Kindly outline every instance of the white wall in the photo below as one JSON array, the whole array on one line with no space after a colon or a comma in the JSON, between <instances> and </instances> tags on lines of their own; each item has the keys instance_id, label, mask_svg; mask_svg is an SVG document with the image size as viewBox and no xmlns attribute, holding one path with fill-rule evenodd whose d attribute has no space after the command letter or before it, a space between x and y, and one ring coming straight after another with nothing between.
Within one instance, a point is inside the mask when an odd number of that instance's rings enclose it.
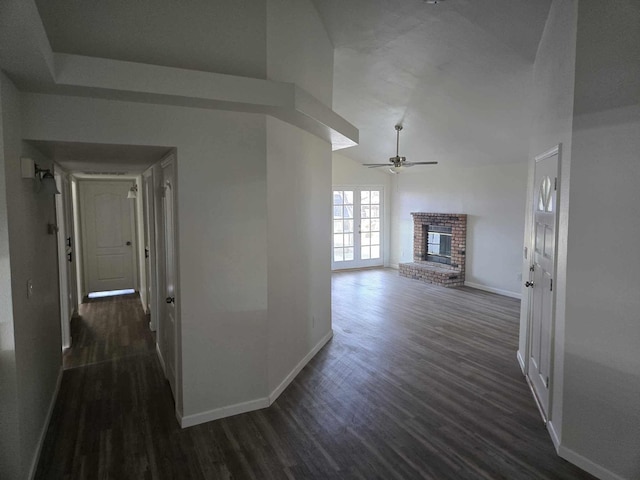
<instances>
[{"instance_id":1,"label":"white wall","mask_svg":"<svg viewBox=\"0 0 640 480\"><path fill-rule=\"evenodd\" d=\"M267 118L267 129L268 283L269 325L268 334L268 366L269 392L281 393L278 388L308 353L331 335L330 223L331 175L331 146L326 142L304 131L273 118Z\"/></svg>"},{"instance_id":2,"label":"white wall","mask_svg":"<svg viewBox=\"0 0 640 480\"><path fill-rule=\"evenodd\" d=\"M47 234L47 223L55 224L54 196L35 193L33 180L21 178L20 156L31 156L42 168L51 168L51 163L32 147L21 142L19 99L18 93L8 80L2 75L2 104L6 194L8 221L11 292L11 301L4 304L13 310L13 318L16 379L17 417L19 421L19 437L12 440L18 444L10 449L14 451L17 446L20 478L27 478L32 471L47 424L61 370L61 343L56 234ZM27 298L27 280L33 281L33 297ZM13 419L9 418L10 429Z\"/></svg>"},{"instance_id":3,"label":"white wall","mask_svg":"<svg viewBox=\"0 0 640 480\"><path fill-rule=\"evenodd\" d=\"M391 184L392 174L385 173L385 169L371 169L364 167L361 163L334 152L332 158L332 186L382 186L384 190L383 203L384 201L383 212L383 264L388 267L390 265L391 243L390 239L391 225Z\"/></svg>"},{"instance_id":4,"label":"white wall","mask_svg":"<svg viewBox=\"0 0 640 480\"><path fill-rule=\"evenodd\" d=\"M587 459L585 467L604 478L639 479L640 473L640 289L638 285L640 222L640 28L640 6L637 2L625 1L604 4L591 0L582 0L578 8L575 93L568 244L565 337L563 427L561 455L579 464L581 459Z\"/></svg>"},{"instance_id":5,"label":"white wall","mask_svg":"<svg viewBox=\"0 0 640 480\"><path fill-rule=\"evenodd\" d=\"M305 363L331 337L330 222L331 176L331 144L279 120L268 117L266 122L267 128L268 288L269 321L268 334L268 385L272 402ZM305 89L331 108L333 81L333 48L321 21L310 0L268 0L267 5L267 74L270 79L294 83Z\"/></svg>"},{"instance_id":6,"label":"white wall","mask_svg":"<svg viewBox=\"0 0 640 480\"><path fill-rule=\"evenodd\" d=\"M0 311L0 432L0 476L9 479L19 479L21 476L18 406L14 320L12 305L12 294L8 216L6 190L6 164L19 156L19 137L16 130L19 125L18 94L14 87L4 74L0 71L0 243L0 304L4 306Z\"/></svg>"},{"instance_id":7,"label":"white wall","mask_svg":"<svg viewBox=\"0 0 640 480\"><path fill-rule=\"evenodd\" d=\"M128 144L173 146L177 147L179 237L178 241L180 294L177 299L181 315L183 364L183 405L177 407L185 417L264 396L267 389L266 356L267 289L266 284L266 159L265 118L259 115L50 95L23 94L24 137L31 139Z\"/></svg>"},{"instance_id":8,"label":"white wall","mask_svg":"<svg viewBox=\"0 0 640 480\"><path fill-rule=\"evenodd\" d=\"M415 168L392 178L391 265L413 261L413 224L411 212L467 213L466 283L472 286L512 296L518 296L520 292L520 282L518 275L521 271L522 233L524 226L524 216L526 185L526 162L473 168L453 168L442 165Z\"/></svg>"},{"instance_id":9,"label":"white wall","mask_svg":"<svg viewBox=\"0 0 640 480\"><path fill-rule=\"evenodd\" d=\"M577 2L555 0L552 4L538 50L534 66L531 100L532 116L526 201L526 217L524 233L524 245L530 245L532 220L532 188L534 172L534 157L561 143L562 147L559 184L558 239L556 254L558 268L555 277L556 293L554 367L550 420L550 426L558 436L562 436L562 397L564 342L564 299L566 290L567 228L569 205L568 200L570 179L575 59L575 45L577 14ZM520 285L523 294L522 299L520 321L519 356L524 363L527 356L527 315L529 307L529 290ZM531 261L522 254L522 271L526 274Z\"/></svg>"},{"instance_id":10,"label":"white wall","mask_svg":"<svg viewBox=\"0 0 640 480\"><path fill-rule=\"evenodd\" d=\"M328 107L332 107L333 77L333 46L318 14L310 0L267 0L267 78L271 80L295 83L317 98Z\"/></svg>"}]
</instances>

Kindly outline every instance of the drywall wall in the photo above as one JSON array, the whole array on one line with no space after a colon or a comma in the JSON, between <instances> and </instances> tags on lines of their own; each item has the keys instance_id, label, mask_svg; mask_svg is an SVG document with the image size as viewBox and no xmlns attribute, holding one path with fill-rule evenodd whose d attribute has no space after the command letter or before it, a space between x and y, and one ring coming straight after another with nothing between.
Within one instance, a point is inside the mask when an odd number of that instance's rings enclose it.
<instances>
[{"instance_id":1,"label":"drywall wall","mask_svg":"<svg viewBox=\"0 0 640 480\"><path fill-rule=\"evenodd\" d=\"M397 175L392 179L391 230L391 265L413 261L413 220L410 212L467 213L466 283L472 286L515 297L520 295L520 281L518 276L521 272L522 235L524 227L524 216L527 168L524 159L521 163L489 166L474 168L453 168L442 165L423 167L415 167L410 171Z\"/></svg>"},{"instance_id":2,"label":"drywall wall","mask_svg":"<svg viewBox=\"0 0 640 480\"><path fill-rule=\"evenodd\" d=\"M267 128L268 286L269 321L268 336L268 366L269 392L281 393L281 384L291 380L290 374L309 353L331 334L330 223L331 173L331 144L274 118L267 118Z\"/></svg>"},{"instance_id":3,"label":"drywall wall","mask_svg":"<svg viewBox=\"0 0 640 480\"><path fill-rule=\"evenodd\" d=\"M274 81L292 82L304 89L327 106L332 108L333 74L333 47L318 14L310 0L267 0L267 26L266 30L267 46L267 78Z\"/></svg>"},{"instance_id":4,"label":"drywall wall","mask_svg":"<svg viewBox=\"0 0 640 480\"><path fill-rule=\"evenodd\" d=\"M390 264L390 255L391 249L390 238L391 224L392 220L391 215L391 184L392 174L387 172L386 169L371 169L363 167L361 163L345 156L334 152L332 158L332 186L381 186L384 191L383 201L384 203L383 209L384 215L382 224L383 232L383 264L388 267Z\"/></svg>"},{"instance_id":5,"label":"drywall wall","mask_svg":"<svg viewBox=\"0 0 640 480\"><path fill-rule=\"evenodd\" d=\"M9 439L16 444L8 449L15 455L12 470L17 473L14 478L28 478L34 467L45 432L61 372L61 343L56 234L48 234L47 224L55 224L54 197L34 192L34 180L21 178L21 156L31 157L43 168L51 167L51 163L32 147L21 142L19 93L7 78L2 75L2 97L4 177L8 226L10 276L11 286L7 291L12 294L5 304L13 315L13 346L15 350L15 416L7 418L9 433L13 427L12 423L17 419L19 425L16 437ZM32 295L27 295L27 282L33 285ZM10 393L12 384L8 383ZM7 345L12 345L8 338Z\"/></svg>"},{"instance_id":6,"label":"drywall wall","mask_svg":"<svg viewBox=\"0 0 640 480\"><path fill-rule=\"evenodd\" d=\"M267 233L268 257L268 304L269 310L267 355L269 401L274 400L310 358L331 336L330 219L331 165L331 144L300 129L268 116L266 120L266 146L268 226ZM333 81L333 48L322 23L310 0L267 0L267 75L269 79L293 83L305 89L331 108Z\"/></svg>"},{"instance_id":7,"label":"drywall wall","mask_svg":"<svg viewBox=\"0 0 640 480\"><path fill-rule=\"evenodd\" d=\"M264 116L219 111L49 95L23 94L24 136L30 139L169 146L177 147L178 180L177 185L179 276L179 290L176 301L180 310L182 334L182 399L177 399L179 415L197 420L198 415L265 396L267 390L266 357L267 288L266 225L266 145Z\"/></svg>"},{"instance_id":8,"label":"drywall wall","mask_svg":"<svg viewBox=\"0 0 640 480\"><path fill-rule=\"evenodd\" d=\"M531 214L535 157L561 143L557 243L556 253L557 267L555 282L556 290L554 368L552 391L551 411L548 421L553 432L556 447L562 432L562 400L564 333L564 299L566 288L566 278L568 203L570 180L575 54L575 45L577 14L577 2L556 0L552 4L535 60L530 104L532 117L530 142L524 230L524 245L530 246L532 218ZM523 292L521 307L519 346L518 355L522 368L526 362L528 322L529 292L521 283L518 288ZM531 261L521 253L522 272L527 272Z\"/></svg>"},{"instance_id":9,"label":"drywall wall","mask_svg":"<svg viewBox=\"0 0 640 480\"><path fill-rule=\"evenodd\" d=\"M0 476L4 479L21 479L20 451L15 341L9 245L9 232L6 189L7 178L6 171L7 159L18 158L20 145L18 132L19 120L18 94L15 88L4 74L0 71L0 304L4 306L0 310L0 432Z\"/></svg>"},{"instance_id":10,"label":"drywall wall","mask_svg":"<svg viewBox=\"0 0 640 480\"><path fill-rule=\"evenodd\" d=\"M576 55L575 93L568 242L565 330L563 426L561 455L603 478L640 479L640 291L637 278L640 265L640 253L637 246L640 235L640 95L640 5L632 0L604 4L591 0L579 1Z\"/></svg>"}]
</instances>

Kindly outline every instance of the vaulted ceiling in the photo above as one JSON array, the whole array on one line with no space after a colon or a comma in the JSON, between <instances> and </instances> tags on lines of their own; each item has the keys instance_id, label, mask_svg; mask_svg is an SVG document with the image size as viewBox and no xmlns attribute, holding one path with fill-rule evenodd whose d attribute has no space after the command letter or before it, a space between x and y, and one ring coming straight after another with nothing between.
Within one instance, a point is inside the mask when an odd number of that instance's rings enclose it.
<instances>
[{"instance_id":1,"label":"vaulted ceiling","mask_svg":"<svg viewBox=\"0 0 640 480\"><path fill-rule=\"evenodd\" d=\"M434 5L421 0L312 0L335 47L333 109L360 129L360 145L340 152L362 162L386 162L395 152L395 124L403 124L400 153L412 161L439 161L441 165L482 165L493 163L524 162L527 154L529 117L527 103L534 59L548 12L551 0L446 0ZM264 78L264 19L252 0L222 0L215 2L131 2L124 0L105 2L81 2L70 0L37 0L38 9L54 51ZM247 27L241 31L219 24L220 9L224 9L225 15L240 16Z\"/></svg>"},{"instance_id":2,"label":"vaulted ceiling","mask_svg":"<svg viewBox=\"0 0 640 480\"><path fill-rule=\"evenodd\" d=\"M334 86L334 110L360 129L360 145L340 152L363 162L384 162L395 153L395 124L400 123L405 127L401 135L401 154L414 161L438 161L442 164L465 165L526 161L529 118L526 109L533 64L550 5L550 0L449 0L433 5L420 0L313 0L335 47Z\"/></svg>"}]
</instances>

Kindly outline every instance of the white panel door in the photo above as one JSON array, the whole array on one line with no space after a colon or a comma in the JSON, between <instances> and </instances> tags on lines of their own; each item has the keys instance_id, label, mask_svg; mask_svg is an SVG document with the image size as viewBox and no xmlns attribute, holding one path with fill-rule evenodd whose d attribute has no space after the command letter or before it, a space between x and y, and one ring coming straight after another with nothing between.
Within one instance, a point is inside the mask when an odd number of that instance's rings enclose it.
<instances>
[{"instance_id":1,"label":"white panel door","mask_svg":"<svg viewBox=\"0 0 640 480\"><path fill-rule=\"evenodd\" d=\"M102 291L129 289L135 288L134 277L134 258L133 200L127 198L127 194L134 182L128 181L79 181L80 190L83 243L86 289L88 293Z\"/></svg>"},{"instance_id":2,"label":"white panel door","mask_svg":"<svg viewBox=\"0 0 640 480\"><path fill-rule=\"evenodd\" d=\"M547 419L552 378L553 310L553 284L555 264L556 236L558 151L556 150L537 158L534 178L532 260L530 280L524 284L530 288L529 317L531 321L529 336L528 376L545 418Z\"/></svg>"},{"instance_id":3,"label":"white panel door","mask_svg":"<svg viewBox=\"0 0 640 480\"><path fill-rule=\"evenodd\" d=\"M383 266L382 237L382 217L383 207L382 202L383 192L381 187L334 187L333 192L332 251L332 269L337 270L341 269Z\"/></svg>"},{"instance_id":4,"label":"white panel door","mask_svg":"<svg viewBox=\"0 0 640 480\"><path fill-rule=\"evenodd\" d=\"M160 329L161 341L160 347L165 367L165 374L169 382L175 398L176 398L176 356L177 350L176 345L177 331L176 290L175 225L175 162L172 156L168 161L162 162L163 196L162 204L164 248L164 287L165 297L163 321Z\"/></svg>"}]
</instances>

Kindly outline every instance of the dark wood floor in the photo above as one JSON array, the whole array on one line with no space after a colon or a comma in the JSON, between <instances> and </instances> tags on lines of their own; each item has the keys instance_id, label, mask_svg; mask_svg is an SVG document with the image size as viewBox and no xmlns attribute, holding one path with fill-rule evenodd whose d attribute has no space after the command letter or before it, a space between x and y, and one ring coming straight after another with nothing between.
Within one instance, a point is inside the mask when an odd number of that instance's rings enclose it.
<instances>
[{"instance_id":1,"label":"dark wood floor","mask_svg":"<svg viewBox=\"0 0 640 480\"><path fill-rule=\"evenodd\" d=\"M37 478L56 479L218 479L348 479L593 479L556 455L516 361L518 301L468 288L446 289L399 277L393 270L370 270L333 275L333 315L335 336L270 408L181 430L175 420L170 392L148 338L144 343L146 351L115 357L106 352L101 363L66 370L38 469ZM147 321L141 311L121 313L132 306L125 301L103 310L93 306L83 312L84 326L91 329L95 322L109 323L105 315L123 318L134 332ZM130 337L114 333L107 335L114 340ZM95 362L98 357L91 354L85 357Z\"/></svg>"}]
</instances>

